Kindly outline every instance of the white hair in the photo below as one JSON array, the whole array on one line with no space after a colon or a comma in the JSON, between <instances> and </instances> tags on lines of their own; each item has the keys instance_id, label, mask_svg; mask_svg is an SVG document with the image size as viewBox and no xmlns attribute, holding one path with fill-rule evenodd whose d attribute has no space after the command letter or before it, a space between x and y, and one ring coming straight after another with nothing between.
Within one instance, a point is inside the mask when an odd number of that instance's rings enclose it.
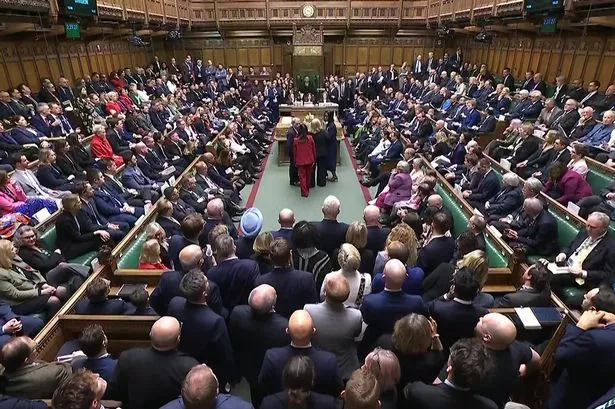
<instances>
[{"instance_id":1,"label":"white hair","mask_svg":"<svg viewBox=\"0 0 615 409\"><path fill-rule=\"evenodd\" d=\"M535 90L530 93L531 98L532 97L540 98L542 97L542 93L540 91L536 90Z\"/></svg>"},{"instance_id":2,"label":"white hair","mask_svg":"<svg viewBox=\"0 0 615 409\"><path fill-rule=\"evenodd\" d=\"M507 186L516 187L518 186L520 181L518 175L512 172L508 172L503 175L503 180L504 182Z\"/></svg>"},{"instance_id":3,"label":"white hair","mask_svg":"<svg viewBox=\"0 0 615 409\"><path fill-rule=\"evenodd\" d=\"M324 200L322 209L323 213L328 214L335 213L339 213L340 208L341 204L340 200L336 197L332 195L328 195Z\"/></svg>"},{"instance_id":4,"label":"white hair","mask_svg":"<svg viewBox=\"0 0 615 409\"><path fill-rule=\"evenodd\" d=\"M529 96L529 91L525 89L523 89L519 91L519 95L525 97Z\"/></svg>"}]
</instances>

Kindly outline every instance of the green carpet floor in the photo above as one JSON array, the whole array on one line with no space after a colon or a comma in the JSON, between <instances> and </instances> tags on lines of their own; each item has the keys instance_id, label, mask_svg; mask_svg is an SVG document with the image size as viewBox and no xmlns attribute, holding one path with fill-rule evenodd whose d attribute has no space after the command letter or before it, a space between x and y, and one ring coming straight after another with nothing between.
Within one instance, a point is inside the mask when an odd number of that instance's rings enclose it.
<instances>
[{"instance_id":1,"label":"green carpet floor","mask_svg":"<svg viewBox=\"0 0 615 409\"><path fill-rule=\"evenodd\" d=\"M277 144L274 144L259 185L252 185L250 191L255 190L256 194L252 206L257 208L262 212L264 219L263 231L275 230L279 228L277 221L279 211L284 208L289 208L293 210L297 221L304 220L313 221L322 220L321 206L324 200L328 195L335 195L341 202L341 212L339 220L348 223L358 220L362 220L362 213L366 204L361 185L359 183L344 141L341 141L341 164L337 167L338 182L328 182L325 187L316 187L310 190L309 197L305 198L301 197L299 187L290 185L288 177L288 166L277 166ZM246 188L241 194L248 201L249 193Z\"/></svg>"}]
</instances>

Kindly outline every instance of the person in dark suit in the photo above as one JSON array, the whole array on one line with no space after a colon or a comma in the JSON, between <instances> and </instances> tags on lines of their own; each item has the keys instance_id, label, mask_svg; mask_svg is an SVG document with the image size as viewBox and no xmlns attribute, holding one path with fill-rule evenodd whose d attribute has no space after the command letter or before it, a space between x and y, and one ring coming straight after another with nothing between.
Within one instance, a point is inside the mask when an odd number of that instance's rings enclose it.
<instances>
[{"instance_id":1,"label":"person in dark suit","mask_svg":"<svg viewBox=\"0 0 615 409\"><path fill-rule=\"evenodd\" d=\"M298 136L298 127L300 122L299 118L292 118L291 125L288 130L286 135L287 145L287 149L290 162L289 163L289 181L291 185L298 185L299 179L297 168L294 163L293 146L294 139Z\"/></svg>"},{"instance_id":2,"label":"person in dark suit","mask_svg":"<svg viewBox=\"0 0 615 409\"><path fill-rule=\"evenodd\" d=\"M224 210L224 204L222 200L218 198L214 198L207 203L207 220L203 229L203 230L199 236L199 243L203 248L208 244L212 245L215 243L209 243L209 234L216 225L223 224L227 226L230 236L234 239L238 239L238 233L236 228L229 216Z\"/></svg>"},{"instance_id":3,"label":"person in dark suit","mask_svg":"<svg viewBox=\"0 0 615 409\"><path fill-rule=\"evenodd\" d=\"M129 304L119 298L109 298L110 286L110 282L100 277L97 277L87 285L85 294L87 298L80 299L75 306L75 311L79 314L102 315L124 315L130 308Z\"/></svg>"},{"instance_id":4,"label":"person in dark suit","mask_svg":"<svg viewBox=\"0 0 615 409\"><path fill-rule=\"evenodd\" d=\"M478 210L483 211L486 217L489 217L497 215L504 217L520 207L522 204L524 199L523 194L519 186L520 180L518 175L512 172L506 172L503 177L503 182L502 189L494 196L487 201L484 206L480 206Z\"/></svg>"},{"instance_id":5,"label":"person in dark suit","mask_svg":"<svg viewBox=\"0 0 615 409\"><path fill-rule=\"evenodd\" d=\"M182 322L181 335L178 349L213 368L223 385L237 381L235 370L234 356L224 318L214 312L207 304L208 280L201 271L190 271L182 277L179 288L184 297L174 297L169 304L167 314Z\"/></svg>"},{"instance_id":6,"label":"person in dark suit","mask_svg":"<svg viewBox=\"0 0 615 409\"><path fill-rule=\"evenodd\" d=\"M71 194L62 199L63 211L58 217L55 224L57 237L57 245L66 259L69 260L80 256L88 252L99 249L102 244L110 240L110 236L108 232L103 230L95 230L85 215L80 212L81 206L81 202L78 195Z\"/></svg>"},{"instance_id":7,"label":"person in dark suit","mask_svg":"<svg viewBox=\"0 0 615 409\"><path fill-rule=\"evenodd\" d=\"M547 407L551 409L562 409L585 408L592 402L608 391L615 383L615 373L611 370L615 362L615 354L612 347L615 340L615 294L611 288L603 287L592 299L593 309L584 312L578 321L576 325L568 324L566 331L559 343L554 355L555 367L555 373L552 377L551 395Z\"/></svg>"},{"instance_id":8,"label":"person in dark suit","mask_svg":"<svg viewBox=\"0 0 615 409\"><path fill-rule=\"evenodd\" d=\"M341 205L339 199L330 195L325 198L322 208L323 218L320 222L313 222L314 226L318 229L320 239L318 245L318 249L326 252L329 256L345 242L345 238L348 227L347 223L338 222L337 218L340 212Z\"/></svg>"},{"instance_id":9,"label":"person in dark suit","mask_svg":"<svg viewBox=\"0 0 615 409\"><path fill-rule=\"evenodd\" d=\"M44 327L44 321L40 318L34 315L23 315L18 318L9 305L3 302L0 302L0 348L15 336L17 336L21 333L33 337Z\"/></svg>"},{"instance_id":10,"label":"person in dark suit","mask_svg":"<svg viewBox=\"0 0 615 409\"><path fill-rule=\"evenodd\" d=\"M384 267L385 287L384 291L374 294L370 294L366 296L360 309L362 313L363 320L367 326L363 339L363 344L361 348L360 356L364 355L371 350L374 343L380 336L386 333L392 333L396 321L407 314L414 313L427 315L427 309L420 296L410 295L403 292L402 288L406 278L407 273L406 268L401 261L394 259L388 261Z\"/></svg>"},{"instance_id":11,"label":"person in dark suit","mask_svg":"<svg viewBox=\"0 0 615 409\"><path fill-rule=\"evenodd\" d=\"M300 355L295 355L288 361L284 367L282 375L282 383L284 391L267 396L260 407L262 409L286 409L297 407L308 409L334 409L338 407L336 397L313 392L315 376L315 369L311 357ZM303 392L299 394L295 392L299 390Z\"/></svg>"},{"instance_id":12,"label":"person in dark suit","mask_svg":"<svg viewBox=\"0 0 615 409\"><path fill-rule=\"evenodd\" d=\"M122 195L117 194L106 185L105 181L105 177L99 169L92 168L87 171L87 180L94 189L94 200L100 213L112 222L117 222L126 223L133 226L138 217L144 213L143 208L130 206Z\"/></svg>"},{"instance_id":13,"label":"person in dark suit","mask_svg":"<svg viewBox=\"0 0 615 409\"><path fill-rule=\"evenodd\" d=\"M105 381L110 382L118 360L113 358L107 352L107 338L101 326L97 324L90 324L82 332L78 340L79 349L88 357L85 359L80 359L73 362L72 366L74 371L84 368L100 375Z\"/></svg>"},{"instance_id":14,"label":"person in dark suit","mask_svg":"<svg viewBox=\"0 0 615 409\"><path fill-rule=\"evenodd\" d=\"M491 168L491 161L487 158L481 158L478 163L478 170L481 172L483 176L475 189L463 191L463 197L474 207L483 207L485 202L497 194L500 189L500 185L498 177Z\"/></svg>"},{"instance_id":15,"label":"person in dark suit","mask_svg":"<svg viewBox=\"0 0 615 409\"><path fill-rule=\"evenodd\" d=\"M553 215L546 209L541 201L537 198L530 198L524 200L523 210L530 219L528 226L515 230L511 228L505 230L503 236L506 241L510 242L513 247L517 246L523 248L529 254L534 254L548 256L557 254L558 248L558 227L557 222Z\"/></svg>"},{"instance_id":16,"label":"person in dark suit","mask_svg":"<svg viewBox=\"0 0 615 409\"><path fill-rule=\"evenodd\" d=\"M157 215L156 220L164 230L166 234L166 237L172 237L176 235L181 235L181 222L176 219L173 215L173 204L165 198L159 200L156 204Z\"/></svg>"},{"instance_id":17,"label":"person in dark suit","mask_svg":"<svg viewBox=\"0 0 615 409\"><path fill-rule=\"evenodd\" d=\"M212 246L216 255L217 265L211 268L207 273L208 278L219 286L223 301L225 307L230 311L237 305L242 305L247 303L249 293L254 288L256 279L259 275L258 265L254 260L244 259L238 259L235 254L236 249L233 238L229 235L224 235L216 238Z\"/></svg>"},{"instance_id":18,"label":"person in dark suit","mask_svg":"<svg viewBox=\"0 0 615 409\"><path fill-rule=\"evenodd\" d=\"M144 175L138 166L136 156L130 151L125 151L121 154L125 167L121 177L121 184L127 189L133 189L138 192L140 197L146 202L154 203L160 198L158 183Z\"/></svg>"},{"instance_id":19,"label":"person in dark suit","mask_svg":"<svg viewBox=\"0 0 615 409\"><path fill-rule=\"evenodd\" d=\"M448 294L429 303L427 307L430 315L436 322L440 339L445 350L447 350L457 341L464 338L472 338L474 335L474 329L480 317L488 313L487 309L473 303L473 301L480 291L480 284L473 272L463 267L454 274L451 287L452 294Z\"/></svg>"},{"instance_id":20,"label":"person in dark suit","mask_svg":"<svg viewBox=\"0 0 615 409\"><path fill-rule=\"evenodd\" d=\"M41 184L49 189L74 192L74 176L65 176L56 164L56 153L50 149L45 148L40 150L39 159L39 164L36 176Z\"/></svg>"},{"instance_id":21,"label":"person in dark suit","mask_svg":"<svg viewBox=\"0 0 615 409\"><path fill-rule=\"evenodd\" d=\"M609 230L610 218L603 212L594 212L589 215L586 224L586 229L581 230L569 246L562 249L556 258L556 262L566 262L571 274L557 274L552 277L552 286L556 292L567 286L579 287L576 278L584 278L583 288L589 290L603 284L611 284L615 278L615 239Z\"/></svg>"},{"instance_id":22,"label":"person in dark suit","mask_svg":"<svg viewBox=\"0 0 615 409\"><path fill-rule=\"evenodd\" d=\"M80 211L89 221L95 230L104 230L109 233L113 242L118 243L123 238L130 228L130 227L127 223L119 222L111 223L101 214L93 198L94 196L94 191L91 185L86 182L78 182L75 186L75 192L79 195L81 202L81 207Z\"/></svg>"},{"instance_id":23,"label":"person in dark suit","mask_svg":"<svg viewBox=\"0 0 615 409\"><path fill-rule=\"evenodd\" d=\"M490 353L485 346L471 339L462 339L452 346L448 364L449 370L446 380L442 383L429 385L419 381L408 384L404 389L404 395L409 407L414 407L428 409L494 409L498 408L495 402L483 396L475 394L480 382L486 378L494 365Z\"/></svg>"},{"instance_id":24,"label":"person in dark suit","mask_svg":"<svg viewBox=\"0 0 615 409\"><path fill-rule=\"evenodd\" d=\"M258 377L265 353L268 349L286 346L290 343L290 338L285 330L288 326L288 319L275 312L275 307L277 296L276 291L271 285L263 284L253 289L248 298L248 305L237 305L231 313L228 326L232 344L238 362L240 374L245 377L250 386L250 393L252 402L255 408L259 407L263 397L258 384Z\"/></svg>"},{"instance_id":25,"label":"person in dark suit","mask_svg":"<svg viewBox=\"0 0 615 409\"><path fill-rule=\"evenodd\" d=\"M284 238L277 238L270 244L270 257L271 261L274 265L274 269L269 273L260 276L254 281L254 285L268 284L275 288L278 295L276 306L276 310L284 317L289 317L294 311L304 308L304 305L318 302L318 295L314 276L310 273L303 271L296 270L291 267L291 252L289 243Z\"/></svg>"},{"instance_id":26,"label":"person in dark suit","mask_svg":"<svg viewBox=\"0 0 615 409\"><path fill-rule=\"evenodd\" d=\"M369 205L364 209L363 216L364 221L367 227L367 243L365 246L366 249L371 250L376 254L380 251L384 249L385 243L390 231L389 227L380 227L379 220L380 211L378 207L373 205Z\"/></svg>"},{"instance_id":27,"label":"person in dark suit","mask_svg":"<svg viewBox=\"0 0 615 409\"><path fill-rule=\"evenodd\" d=\"M505 85L503 86L510 89L508 90L514 90L515 88L515 80L511 73L511 69L507 67L503 69L502 76L502 83Z\"/></svg>"},{"instance_id":28,"label":"person in dark suit","mask_svg":"<svg viewBox=\"0 0 615 409\"><path fill-rule=\"evenodd\" d=\"M428 243L424 244L418 254L417 263L417 267L420 267L424 272L426 277L439 265L442 260L451 260L453 256L455 248L455 239L444 234L450 230L451 222L450 217L440 210L433 216L431 225L432 231L431 237Z\"/></svg>"},{"instance_id":29,"label":"person in dark suit","mask_svg":"<svg viewBox=\"0 0 615 409\"><path fill-rule=\"evenodd\" d=\"M201 248L197 245L191 244L182 249L179 256L180 261L180 265L174 268L182 270L167 271L163 273L156 287L150 295L150 303L152 307L161 316L166 315L170 301L175 297L183 296L180 290L180 283L182 278L186 273L194 270L201 271L205 262ZM207 303L215 313L224 317L228 317L228 312L223 306L219 288L214 282L208 281L209 287L207 297Z\"/></svg>"},{"instance_id":30,"label":"person in dark suit","mask_svg":"<svg viewBox=\"0 0 615 409\"><path fill-rule=\"evenodd\" d=\"M563 105L563 111L561 115L554 120L551 124L550 129L558 130L561 128L564 132L566 136L570 136L574 128L579 121L580 117L578 110L578 102L573 99L568 99Z\"/></svg>"},{"instance_id":31,"label":"person in dark suit","mask_svg":"<svg viewBox=\"0 0 615 409\"><path fill-rule=\"evenodd\" d=\"M159 408L179 395L184 378L191 368L199 363L193 358L177 350L180 340L181 326L178 320L169 316L158 319L153 325L150 333L151 347L145 348L133 348L123 352L120 356L112 379L109 385L108 397L123 401L122 406L131 409L152 409Z\"/></svg>"},{"instance_id":32,"label":"person in dark suit","mask_svg":"<svg viewBox=\"0 0 615 409\"><path fill-rule=\"evenodd\" d=\"M550 296L551 296L549 281L550 274L546 267L541 263L537 263L528 267L524 272L521 278L521 285L516 292L507 294L495 301L495 308L530 307L547 307L551 306Z\"/></svg>"},{"instance_id":33,"label":"person in dark suit","mask_svg":"<svg viewBox=\"0 0 615 409\"><path fill-rule=\"evenodd\" d=\"M292 237L293 227L295 223L295 217L294 213L291 209L285 208L279 212L278 222L280 226L280 229L271 232L274 239L280 237L286 239L292 248Z\"/></svg>"},{"instance_id":34,"label":"person in dark suit","mask_svg":"<svg viewBox=\"0 0 615 409\"><path fill-rule=\"evenodd\" d=\"M265 396L282 391L282 373L287 362L294 356L301 355L309 357L314 364L315 372L314 392L338 396L343 387L337 366L337 362L334 354L316 349L311 344L311 338L314 332L313 322L308 312L303 310L297 310L290 317L287 331L292 341L289 346L269 349L265 354L258 379L262 392Z\"/></svg>"},{"instance_id":35,"label":"person in dark suit","mask_svg":"<svg viewBox=\"0 0 615 409\"><path fill-rule=\"evenodd\" d=\"M520 163L528 159L533 154L540 149L541 139L533 135L533 127L529 123L521 127L520 139L514 148L512 156L508 159L510 162L513 169Z\"/></svg>"}]
</instances>

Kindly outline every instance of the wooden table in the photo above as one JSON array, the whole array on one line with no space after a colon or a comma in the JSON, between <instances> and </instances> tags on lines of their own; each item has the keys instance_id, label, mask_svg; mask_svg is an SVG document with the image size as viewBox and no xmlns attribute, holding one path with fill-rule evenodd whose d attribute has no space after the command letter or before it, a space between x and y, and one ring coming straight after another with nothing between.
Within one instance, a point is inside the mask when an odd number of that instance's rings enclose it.
<instances>
[{"instance_id":1,"label":"wooden table","mask_svg":"<svg viewBox=\"0 0 615 409\"><path fill-rule=\"evenodd\" d=\"M303 120L306 115L310 114L319 119L323 119L324 113L332 111L337 112L340 105L333 103L318 103L320 104L304 105L295 105L281 104L279 107L280 113L290 114L290 116L297 117Z\"/></svg>"},{"instance_id":2,"label":"wooden table","mask_svg":"<svg viewBox=\"0 0 615 409\"><path fill-rule=\"evenodd\" d=\"M287 165L289 164L289 157L287 147L287 140L286 135L291 123L292 117L287 116L279 118L280 120L276 126L274 132L274 139L277 143L278 147L278 154L277 158L278 166ZM340 153L340 143L344 138L343 130L341 124L336 117L335 123L337 130L337 164L341 164Z\"/></svg>"}]
</instances>

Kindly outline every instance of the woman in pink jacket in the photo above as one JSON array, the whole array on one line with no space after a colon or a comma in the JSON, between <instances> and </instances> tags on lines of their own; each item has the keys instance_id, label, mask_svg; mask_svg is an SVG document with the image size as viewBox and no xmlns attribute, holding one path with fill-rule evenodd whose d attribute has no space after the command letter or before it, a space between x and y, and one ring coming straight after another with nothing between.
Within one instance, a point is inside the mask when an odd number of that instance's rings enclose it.
<instances>
[{"instance_id":1,"label":"woman in pink jacket","mask_svg":"<svg viewBox=\"0 0 615 409\"><path fill-rule=\"evenodd\" d=\"M31 217L43 208L47 208L50 214L58 209L56 203L51 200L39 198L28 198L20 187L10 180L6 171L0 171L0 216L13 213L19 213Z\"/></svg>"},{"instance_id":2,"label":"woman in pink jacket","mask_svg":"<svg viewBox=\"0 0 615 409\"><path fill-rule=\"evenodd\" d=\"M575 203L581 199L593 195L591 187L582 175L571 169L568 169L565 164L557 162L549 169L549 178L542 191L556 200L565 207L570 202Z\"/></svg>"},{"instance_id":3,"label":"woman in pink jacket","mask_svg":"<svg viewBox=\"0 0 615 409\"><path fill-rule=\"evenodd\" d=\"M381 209L389 211L396 202L408 200L412 197L412 179L410 173L410 165L405 161L399 161L396 166L396 169L392 171L387 187L378 197L375 204Z\"/></svg>"}]
</instances>

